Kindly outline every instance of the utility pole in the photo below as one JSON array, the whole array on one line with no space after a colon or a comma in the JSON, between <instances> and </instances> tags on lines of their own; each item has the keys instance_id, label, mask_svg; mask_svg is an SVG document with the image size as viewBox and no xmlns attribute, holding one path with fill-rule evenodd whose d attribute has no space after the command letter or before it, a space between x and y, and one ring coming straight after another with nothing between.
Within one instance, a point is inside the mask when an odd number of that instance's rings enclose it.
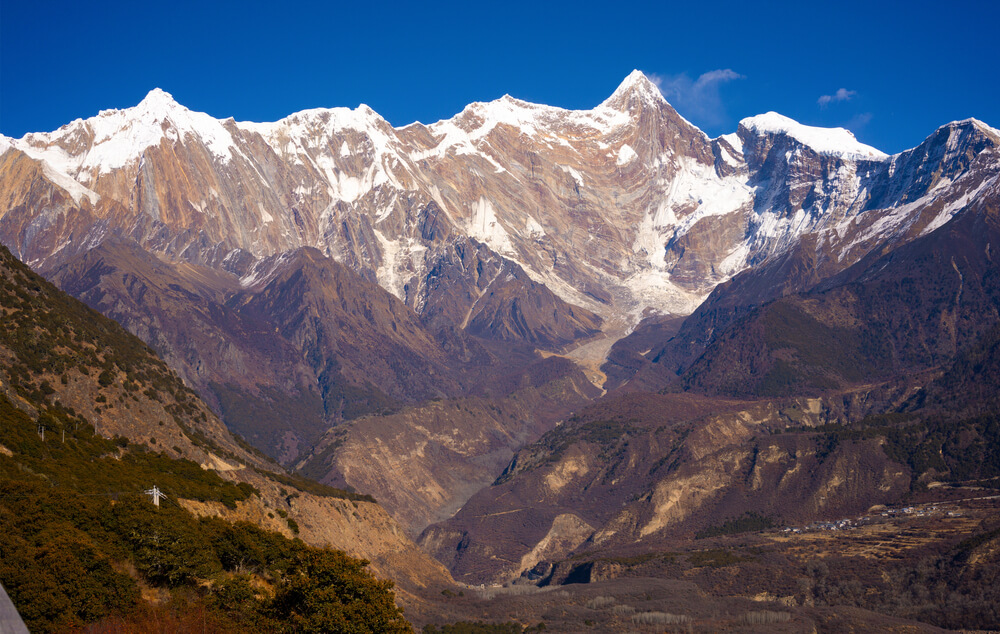
<instances>
[{"instance_id":1,"label":"utility pole","mask_svg":"<svg viewBox=\"0 0 1000 634\"><path fill-rule=\"evenodd\" d=\"M160 505L160 498L166 498L167 496L161 492L155 484L151 489L144 491L144 494L152 496L154 505L158 508Z\"/></svg>"}]
</instances>

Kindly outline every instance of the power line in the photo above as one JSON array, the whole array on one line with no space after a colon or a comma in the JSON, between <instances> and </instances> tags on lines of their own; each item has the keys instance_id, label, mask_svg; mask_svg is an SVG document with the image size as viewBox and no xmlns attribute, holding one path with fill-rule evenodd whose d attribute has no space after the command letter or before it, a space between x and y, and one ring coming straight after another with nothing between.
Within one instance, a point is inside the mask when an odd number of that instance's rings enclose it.
<instances>
[{"instance_id":1,"label":"power line","mask_svg":"<svg viewBox=\"0 0 1000 634\"><path fill-rule=\"evenodd\" d=\"M150 489L146 490L142 493L152 496L154 506L159 507L161 498L165 499L168 497L160 491L156 485L155 485Z\"/></svg>"}]
</instances>

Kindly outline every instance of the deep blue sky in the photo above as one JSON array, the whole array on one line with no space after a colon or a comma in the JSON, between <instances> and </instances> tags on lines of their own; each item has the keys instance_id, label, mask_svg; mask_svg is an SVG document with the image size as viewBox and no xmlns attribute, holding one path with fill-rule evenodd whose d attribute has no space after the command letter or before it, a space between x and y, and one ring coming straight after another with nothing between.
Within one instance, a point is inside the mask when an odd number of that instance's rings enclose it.
<instances>
[{"instance_id":1,"label":"deep blue sky","mask_svg":"<svg viewBox=\"0 0 1000 634\"><path fill-rule=\"evenodd\" d=\"M995 28L1000 21L1000 3L985 1L922 2L839 1L835 3L773 2L748 10L746 2L690 0L684 3L574 2L364 2L192 2L3 0L0 10L0 132L9 136L54 129L75 118L91 116L105 108L134 106L152 87L162 87L188 108L239 120L272 121L303 108L369 105L397 127L418 120L427 123L452 116L470 102L491 100L507 93L522 99L570 108L590 108L601 102L634 67L656 78L680 113L713 136L734 130L739 118L774 110L808 124L849 127L860 140L892 153L913 146L947 121L974 116L1000 128L1000 55Z\"/></svg>"}]
</instances>

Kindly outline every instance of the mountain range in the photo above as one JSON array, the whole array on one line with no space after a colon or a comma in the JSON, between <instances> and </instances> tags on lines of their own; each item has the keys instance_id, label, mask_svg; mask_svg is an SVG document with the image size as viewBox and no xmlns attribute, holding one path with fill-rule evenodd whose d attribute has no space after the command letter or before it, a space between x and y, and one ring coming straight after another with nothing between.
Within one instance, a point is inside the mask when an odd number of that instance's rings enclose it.
<instances>
[{"instance_id":1,"label":"mountain range","mask_svg":"<svg viewBox=\"0 0 1000 634\"><path fill-rule=\"evenodd\" d=\"M816 234L820 246L841 262L854 262L876 242L912 237L941 225L996 175L978 156L1000 141L999 132L973 119L943 126L917 148L891 157L856 141L848 131L810 128L773 113L742 120L736 132L712 140L680 116L642 73L636 71L604 102L590 111L571 111L505 98L471 105L450 120L393 128L367 106L302 111L273 124L239 123L189 111L161 90L153 90L138 106L72 122L54 132L4 140L4 241L32 266L47 271L115 234L130 237L148 250L172 259L211 266L235 274L245 288L261 282L268 257L311 246L378 284L422 315L438 294L429 278L459 236L476 240L564 300L607 317L638 315L644 310L689 314L716 284L751 266L788 250L804 235ZM28 186L35 179L48 183L33 190Z\"/></svg>"},{"instance_id":2,"label":"mountain range","mask_svg":"<svg viewBox=\"0 0 1000 634\"><path fill-rule=\"evenodd\" d=\"M226 426L289 470L332 486L373 495L406 532L464 583L502 583L525 578L552 584L612 574L600 561L656 551L749 513L788 523L806 523L898 503L933 483L995 479L995 380L989 361L1000 322L1000 289L992 244L998 237L1000 131L972 118L944 125L913 149L890 156L859 142L846 130L808 127L773 112L741 120L735 132L711 139L674 110L650 79L635 70L601 105L578 112L513 99L471 104L449 120L395 128L368 107L305 110L273 123L247 123L191 112L158 88L132 109L106 111L47 133L0 139L0 241L29 266L145 341ZM941 460L918 458L937 446Z\"/></svg>"}]
</instances>

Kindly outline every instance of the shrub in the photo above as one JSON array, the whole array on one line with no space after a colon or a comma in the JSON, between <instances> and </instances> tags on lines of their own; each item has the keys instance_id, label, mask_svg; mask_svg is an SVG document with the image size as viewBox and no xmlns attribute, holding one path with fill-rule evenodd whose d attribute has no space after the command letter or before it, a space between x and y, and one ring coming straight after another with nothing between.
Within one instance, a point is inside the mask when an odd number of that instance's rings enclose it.
<instances>
[{"instance_id":1,"label":"shrub","mask_svg":"<svg viewBox=\"0 0 1000 634\"><path fill-rule=\"evenodd\" d=\"M596 610L613 605L617 602L613 597L605 596L599 596L587 601L586 607Z\"/></svg>"}]
</instances>

